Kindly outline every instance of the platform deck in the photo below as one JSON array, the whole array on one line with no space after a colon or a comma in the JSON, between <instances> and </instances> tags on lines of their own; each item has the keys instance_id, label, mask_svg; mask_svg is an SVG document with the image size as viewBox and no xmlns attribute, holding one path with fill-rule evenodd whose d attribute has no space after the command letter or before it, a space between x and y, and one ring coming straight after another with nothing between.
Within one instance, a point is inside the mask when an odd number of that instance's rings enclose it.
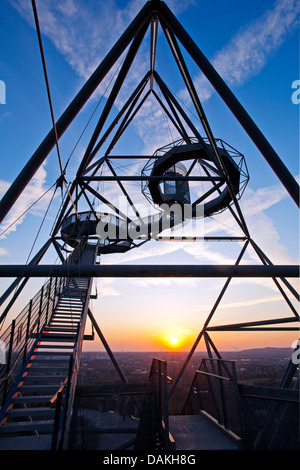
<instances>
[{"instance_id":1,"label":"platform deck","mask_svg":"<svg viewBox=\"0 0 300 470\"><path fill-rule=\"evenodd\" d=\"M182 415L178 416L170 416L169 419L170 432L175 441L176 446L176 450L239 450L238 443L234 442L205 417L201 415Z\"/></svg>"}]
</instances>

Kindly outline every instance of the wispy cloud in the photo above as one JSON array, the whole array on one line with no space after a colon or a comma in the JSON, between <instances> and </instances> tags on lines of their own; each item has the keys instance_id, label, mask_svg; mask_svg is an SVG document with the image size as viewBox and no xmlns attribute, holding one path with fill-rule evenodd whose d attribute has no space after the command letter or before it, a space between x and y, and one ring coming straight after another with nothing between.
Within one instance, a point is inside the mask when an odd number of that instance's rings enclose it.
<instances>
[{"instance_id":1,"label":"wispy cloud","mask_svg":"<svg viewBox=\"0 0 300 470\"><path fill-rule=\"evenodd\" d=\"M5 256L9 255L9 252L4 248L0 247L0 256Z\"/></svg>"},{"instance_id":2,"label":"wispy cloud","mask_svg":"<svg viewBox=\"0 0 300 470\"><path fill-rule=\"evenodd\" d=\"M42 34L48 37L59 53L63 55L66 61L80 78L86 81L133 19L144 5L145 0L129 0L123 7L119 7L114 0L108 0L103 2L72 0L67 0L62 4L49 0L37 1L38 16ZM157 136L157 129L168 137L167 125L161 114L161 110L156 101L150 98L143 108L138 117L134 122L139 137L145 141L145 151L153 152L157 146L161 146L161 142L153 141ZM129 72L123 87L115 103L119 109L127 99L149 68L149 43L142 45ZM121 64L123 56L109 72L98 88L96 94L98 96L107 96ZM32 11L31 3L20 0L9 0L12 5L29 24L35 27ZM170 0L168 4L175 14L179 14L193 4L195 0L188 0L184 2L177 0Z\"/></svg>"},{"instance_id":3,"label":"wispy cloud","mask_svg":"<svg viewBox=\"0 0 300 470\"><path fill-rule=\"evenodd\" d=\"M243 212L252 237L274 264L292 264L298 261L292 258L279 236L278 230L268 213L268 209L287 198L286 191L279 185L261 188L255 191L248 188L243 197ZM184 255L189 255L195 260L204 264L210 263L215 264L233 264L238 256L231 249L228 254L224 249L224 244L201 242L190 243L186 242L176 243L159 242L151 241L142 246L122 255L111 255L103 258L103 263L114 264L124 263L147 262L151 259L159 258L178 253L177 259L184 259ZM219 234L221 228L224 235L238 235L232 228L234 219L229 211L225 211L213 219L205 221L205 234ZM272 290L277 291L275 284L270 279L238 279L236 282L252 284L256 283ZM260 264L258 256L249 245L242 262ZM144 287L152 285L155 281L146 282L140 281ZM166 284L175 283L176 279L167 279ZM237 254L242 248L238 248L236 252Z\"/></svg>"},{"instance_id":4,"label":"wispy cloud","mask_svg":"<svg viewBox=\"0 0 300 470\"><path fill-rule=\"evenodd\" d=\"M37 1L39 17L42 33L48 37L79 77L86 80L94 70L144 4L144 0L129 0L122 8L113 0L104 2L67 0L61 4L50 0ZM239 86L261 71L270 57L296 28L299 23L300 3L296 0L277 0L273 7L251 23L240 30L215 56L212 61L218 72L230 85ZM138 134L144 141L146 151L154 151L162 142L162 135L170 140L170 127L166 123L164 116L155 100L146 104L134 122ZM149 67L149 44L146 48L141 50L135 60L135 66L131 69L123 91L116 101L121 105L128 96L128 91L137 85L137 79L142 77ZM202 100L208 99L214 91L204 76L201 74L193 79ZM29 23L34 26L31 4L22 0L10 0L10 2ZM182 2L178 0L169 0L168 5L177 16L195 3L193 0ZM104 94L116 68L114 68L100 86L98 92ZM187 90L182 90L177 93L184 100L187 96ZM159 129L160 141L155 141Z\"/></svg>"},{"instance_id":5,"label":"wispy cloud","mask_svg":"<svg viewBox=\"0 0 300 470\"><path fill-rule=\"evenodd\" d=\"M56 48L80 77L87 79L94 70L140 10L145 4L145 0L129 0L123 7L119 7L114 0L108 0L104 2L96 2L92 0L81 1L77 0L67 0L62 3L54 2L50 0L37 1L38 14L42 33L50 39ZM30 24L34 25L31 3L20 0L10 0L10 2ZM190 0L185 2L177 0L170 0L169 5L177 12L181 12L194 2Z\"/></svg>"},{"instance_id":6,"label":"wispy cloud","mask_svg":"<svg viewBox=\"0 0 300 470\"><path fill-rule=\"evenodd\" d=\"M234 309L236 308L238 309L246 307L252 307L256 305L259 305L280 302L285 301L281 294L277 295L268 295L259 297L251 298L243 300L230 302L221 302L218 307L218 310ZM204 305L197 306L197 312L209 312L212 306L208 304ZM293 296L289 296L291 300ZM282 316L286 315L284 312Z\"/></svg>"},{"instance_id":7,"label":"wispy cloud","mask_svg":"<svg viewBox=\"0 0 300 470\"><path fill-rule=\"evenodd\" d=\"M144 0L131 0L123 7L118 7L114 0L103 2L68 0L62 3L46 0L37 2L41 29L82 80L86 80L144 4ZM229 43L214 56L213 63L220 74L230 85L239 86L261 71L269 58L295 29L299 23L300 3L296 0L277 0L272 8L234 35ZM263 188L255 192L248 189L243 201L243 209L255 239L262 239L263 249L271 246L277 260L285 260L289 258L286 250L282 245L272 220L264 212L284 196L282 188ZM135 121L137 133L144 142L145 148L149 153L162 144L162 134L168 142L177 137L169 135L170 129L161 110L155 101L147 101ZM31 4L22 0L8 0L29 23L34 26ZM202 99L208 99L212 92L212 88L206 88L206 81L202 75L195 78L195 83ZM138 74L148 68L149 60L145 60L144 50L137 59L136 67L129 81L133 83ZM27 197L18 202L18 207L12 211L6 222L8 225L32 200L28 190ZM182 2L175 0L167 2L174 13L178 14L191 5L193 1ZM167 248L153 244L145 249L149 256L155 256ZM189 245L184 249L195 257L202 256L203 250L196 246ZM40 194L43 189L36 178L32 183L32 194ZM215 249L211 251L206 245L206 259L221 261L216 258ZM231 231L226 225L228 211L219 217L224 230ZM127 255L127 259L140 259L139 250L135 250ZM216 221L211 221L206 224L206 229L212 232L216 229ZM172 246L167 250L174 251L180 249ZM8 183L2 182L3 192ZM107 82L100 89L104 93ZM46 181L43 177L39 181Z\"/></svg>"},{"instance_id":8,"label":"wispy cloud","mask_svg":"<svg viewBox=\"0 0 300 470\"><path fill-rule=\"evenodd\" d=\"M47 173L43 164L39 169L23 192L22 197L18 198L16 202L6 218L0 226L1 239L6 238L9 233L17 230L17 226L21 224L28 213L40 216L44 213L48 205L53 194L52 190L50 190L46 193L49 188L46 187L46 181ZM10 186L9 182L0 179L0 196L1 198Z\"/></svg>"},{"instance_id":9,"label":"wispy cloud","mask_svg":"<svg viewBox=\"0 0 300 470\"><path fill-rule=\"evenodd\" d=\"M121 295L121 294L114 286L115 283L116 285L116 279L112 278L102 278L96 280L97 291L100 296L100 297L117 296Z\"/></svg>"},{"instance_id":10,"label":"wispy cloud","mask_svg":"<svg viewBox=\"0 0 300 470\"><path fill-rule=\"evenodd\" d=\"M259 74L272 55L297 28L299 26L300 4L298 0L277 0L272 8L268 10L261 16L243 28L236 34L232 38L215 56L212 60L213 65L221 76L229 85L237 87L242 85L251 78ZM202 100L207 100L213 94L213 88L201 73L195 79L196 88ZM182 91L181 96L183 99L186 95L186 91Z\"/></svg>"}]
</instances>

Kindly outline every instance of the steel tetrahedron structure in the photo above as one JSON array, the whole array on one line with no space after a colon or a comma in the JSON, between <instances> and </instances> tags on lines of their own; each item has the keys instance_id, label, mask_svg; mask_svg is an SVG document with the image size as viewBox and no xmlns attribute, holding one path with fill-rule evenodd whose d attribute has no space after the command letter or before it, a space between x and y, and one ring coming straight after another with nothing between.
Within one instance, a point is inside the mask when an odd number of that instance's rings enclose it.
<instances>
[{"instance_id":1,"label":"steel tetrahedron structure","mask_svg":"<svg viewBox=\"0 0 300 470\"><path fill-rule=\"evenodd\" d=\"M244 156L229 143L215 137L191 76L183 50L206 77L268 163L294 202L299 208L299 186L278 155L229 88L165 3L159 0L149 0L143 7L56 122L52 108L53 127L0 201L0 218L2 222L39 168L56 145L59 151L59 140L105 78L112 75L111 88L71 184L67 185L63 165L55 187L65 189L65 194L48 239L27 265L0 265L1 277L16 278L1 296L1 324L30 277L47 279L36 295L1 335L7 357L1 369L0 449L69 449L73 447L76 424L76 404L79 393L88 395L90 389L80 390L77 382L83 342L94 338L85 334L86 320L90 319L121 380L112 393L118 394L135 393L140 412L136 433L127 448L140 450L159 449L187 449L180 436L183 424L193 432L195 449L268 449L292 446L299 449L299 365L293 353L279 387L248 386L238 382L234 362L223 360L211 336L215 332L295 331L299 331L299 316L295 301L299 301L299 295L291 280L299 278L299 265L274 265L251 236L240 204L249 176ZM178 374L169 386L166 362L154 358L148 382L144 388L129 383L89 307L93 277L171 277L224 278L224 284ZM162 243L182 241L222 243L226 241L236 243L240 250L234 265L155 265L101 264L102 257L112 254L124 254L154 240ZM255 320L246 318L235 324L210 324L233 278L271 278L287 305L290 315ZM126 140L126 131L149 102L163 112L177 137L171 142L165 142L151 155L120 155L113 152L120 139ZM159 72L156 62L156 55L162 38L168 45L197 118L197 124L192 120ZM180 416L168 416L168 404L201 340L205 343L208 357L203 360L195 376ZM201 220L227 212L241 235L235 236L205 234L201 229ZM136 79L132 90L115 106L146 37L149 43L148 72ZM200 400L196 412L191 412L193 399L200 397L200 376L208 377L216 410L216 417L209 416ZM253 427L246 401L258 396L270 402L264 423ZM226 410L226 392L238 403L235 423L232 427ZM62 264L41 264L42 259L50 246L54 247ZM257 264L242 264L244 254L250 246L257 256ZM46 69L36 8L34 12L46 78ZM288 419L291 436L281 437ZM129 192L132 181L140 184L138 192ZM133 170L129 175L121 171L125 163ZM193 234L181 229L191 225L195 228ZM141 200L147 209L144 214L140 209ZM210 437L210 444L203 439L203 434ZM108 185L112 191L103 191ZM50 89L47 81L50 102Z\"/></svg>"}]
</instances>

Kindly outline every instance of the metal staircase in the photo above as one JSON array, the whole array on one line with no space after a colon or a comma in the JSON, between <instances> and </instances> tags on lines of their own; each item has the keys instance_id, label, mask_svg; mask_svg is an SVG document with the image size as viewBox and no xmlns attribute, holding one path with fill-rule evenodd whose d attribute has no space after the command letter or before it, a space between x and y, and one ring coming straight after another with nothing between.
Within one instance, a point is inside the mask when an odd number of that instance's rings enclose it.
<instances>
[{"instance_id":1,"label":"metal staircase","mask_svg":"<svg viewBox=\"0 0 300 470\"><path fill-rule=\"evenodd\" d=\"M8 394L5 402L0 412L0 450L8 449L44 449L42 450L63 448L67 441L68 431L77 379L80 358L92 282L91 278L71 278L62 290L51 316L38 333L30 333L30 337L35 336L35 340L31 349L27 355L22 368ZM82 256L92 258L96 249L87 245Z\"/></svg>"}]
</instances>

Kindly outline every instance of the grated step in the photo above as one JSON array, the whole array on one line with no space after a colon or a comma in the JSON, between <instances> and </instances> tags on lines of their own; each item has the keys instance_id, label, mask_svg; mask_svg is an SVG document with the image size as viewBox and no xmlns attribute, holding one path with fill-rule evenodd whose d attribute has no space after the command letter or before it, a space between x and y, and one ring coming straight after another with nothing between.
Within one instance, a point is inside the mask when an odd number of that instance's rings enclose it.
<instances>
[{"instance_id":1,"label":"grated step","mask_svg":"<svg viewBox=\"0 0 300 470\"><path fill-rule=\"evenodd\" d=\"M82 311L82 306L78 307L72 306L68 306L64 307L58 307L55 312L55 317L59 312L59 314L72 315L80 315Z\"/></svg>"},{"instance_id":2,"label":"grated step","mask_svg":"<svg viewBox=\"0 0 300 470\"><path fill-rule=\"evenodd\" d=\"M65 380L67 376L65 374L63 375L51 375L53 376L47 375L39 375L41 376L35 375L30 375L32 374L22 377L22 381L27 384L28 384L29 381L32 385L38 382L51 383L53 384L53 382L61 384L60 383L60 382Z\"/></svg>"},{"instance_id":3,"label":"grated step","mask_svg":"<svg viewBox=\"0 0 300 470\"><path fill-rule=\"evenodd\" d=\"M51 450L52 440L52 436L44 435L39 436L20 436L12 438L5 438L0 439L0 450L14 450L12 451L19 450Z\"/></svg>"},{"instance_id":4,"label":"grated step","mask_svg":"<svg viewBox=\"0 0 300 470\"><path fill-rule=\"evenodd\" d=\"M59 388L60 385L59 383L59 386L55 385L40 385L36 384L38 385L23 385L20 387L19 388L19 392L21 387L22 394L24 397L24 393L36 393L41 394L44 392L56 393Z\"/></svg>"},{"instance_id":5,"label":"grated step","mask_svg":"<svg viewBox=\"0 0 300 470\"><path fill-rule=\"evenodd\" d=\"M42 433L52 432L53 428L54 420L50 420L48 421L31 421L15 423L7 422L4 425L0 426L0 434L4 434L36 431Z\"/></svg>"},{"instance_id":6,"label":"grated step","mask_svg":"<svg viewBox=\"0 0 300 470\"><path fill-rule=\"evenodd\" d=\"M83 307L85 300L85 298L82 298L79 297L75 298L66 298L57 305L57 309L61 308L70 309L77 308L79 309Z\"/></svg>"},{"instance_id":7,"label":"grated step","mask_svg":"<svg viewBox=\"0 0 300 470\"><path fill-rule=\"evenodd\" d=\"M79 325L77 324L81 322L77 320L73 320L70 316L70 319L61 320L54 318L51 322L51 326L56 324L60 325L58 324L70 324Z\"/></svg>"},{"instance_id":8,"label":"grated step","mask_svg":"<svg viewBox=\"0 0 300 470\"><path fill-rule=\"evenodd\" d=\"M47 360L56 362L67 361L70 357L70 352L62 351L41 351L39 350L34 353L35 355L34 361L37 362L45 361L46 359L41 356L45 356L49 358ZM59 356L61 356L64 358L60 359L55 359ZM44 347L47 348L47 349L51 347L50 345ZM65 348L70 349L69 345ZM64 347L60 346L60 349ZM53 348L55 347L54 345Z\"/></svg>"},{"instance_id":9,"label":"grated step","mask_svg":"<svg viewBox=\"0 0 300 470\"><path fill-rule=\"evenodd\" d=\"M70 342L74 343L75 341L74 335L68 335L70 336L64 335L52 335L48 337L46 337L46 335L41 338L41 339L44 343L47 342L58 342L56 343L63 342Z\"/></svg>"},{"instance_id":10,"label":"grated step","mask_svg":"<svg viewBox=\"0 0 300 470\"><path fill-rule=\"evenodd\" d=\"M51 325L51 326L47 328L48 329L44 331L48 333L48 332L53 333L59 333L57 332L64 333L77 333L77 329L78 328L69 326L70 327L64 326L55 326Z\"/></svg>"},{"instance_id":11,"label":"grated step","mask_svg":"<svg viewBox=\"0 0 300 470\"><path fill-rule=\"evenodd\" d=\"M49 403L53 396L54 395L41 395L37 396L19 396L12 399L12 402L15 404L27 405L30 404L40 404L40 405Z\"/></svg>"},{"instance_id":12,"label":"grated step","mask_svg":"<svg viewBox=\"0 0 300 470\"><path fill-rule=\"evenodd\" d=\"M71 314L58 313L60 314L56 314L54 319L52 319L58 321L56 320L64 321L68 320L69 321L80 322L81 318L82 318L82 314L81 313L77 314L69 315Z\"/></svg>"},{"instance_id":13,"label":"grated step","mask_svg":"<svg viewBox=\"0 0 300 470\"><path fill-rule=\"evenodd\" d=\"M48 366L50 367L45 367L47 364L46 360L43 367L39 367L40 363L39 365L32 364L30 368L28 368L29 373L31 374L40 373L47 374L52 374L56 373L59 375L67 375L68 371L68 365L62 365L62 367L56 367Z\"/></svg>"},{"instance_id":14,"label":"grated step","mask_svg":"<svg viewBox=\"0 0 300 470\"><path fill-rule=\"evenodd\" d=\"M69 311L65 311L67 312L62 311L56 312L55 317L54 315L53 319L63 318L61 319L74 319L78 320L81 318L82 314L82 309L79 311L77 311L72 313Z\"/></svg>"},{"instance_id":15,"label":"grated step","mask_svg":"<svg viewBox=\"0 0 300 470\"><path fill-rule=\"evenodd\" d=\"M13 408L7 412L7 418L32 417L30 418L45 418L50 419L54 418L55 414L55 408L43 407L37 407L35 408Z\"/></svg>"},{"instance_id":16,"label":"grated step","mask_svg":"<svg viewBox=\"0 0 300 470\"><path fill-rule=\"evenodd\" d=\"M52 350L56 349L73 349L73 345L60 345L62 344L57 345L53 344L39 344L38 347L39 348L34 354L37 355L35 354L60 355L56 352ZM61 355L62 355L66 354L70 356L70 352L62 352ZM48 354L46 351L40 351L39 349L49 349L49 350Z\"/></svg>"},{"instance_id":17,"label":"grated step","mask_svg":"<svg viewBox=\"0 0 300 470\"><path fill-rule=\"evenodd\" d=\"M71 318L76 319L78 320L81 317L82 313L81 309L80 311L76 312L73 312L71 315L70 311L65 311L67 312L61 311L57 312L53 318L53 319L64 318L73 319Z\"/></svg>"},{"instance_id":18,"label":"grated step","mask_svg":"<svg viewBox=\"0 0 300 470\"><path fill-rule=\"evenodd\" d=\"M57 309L62 308L82 308L83 302L79 299L64 299L57 305Z\"/></svg>"}]
</instances>

